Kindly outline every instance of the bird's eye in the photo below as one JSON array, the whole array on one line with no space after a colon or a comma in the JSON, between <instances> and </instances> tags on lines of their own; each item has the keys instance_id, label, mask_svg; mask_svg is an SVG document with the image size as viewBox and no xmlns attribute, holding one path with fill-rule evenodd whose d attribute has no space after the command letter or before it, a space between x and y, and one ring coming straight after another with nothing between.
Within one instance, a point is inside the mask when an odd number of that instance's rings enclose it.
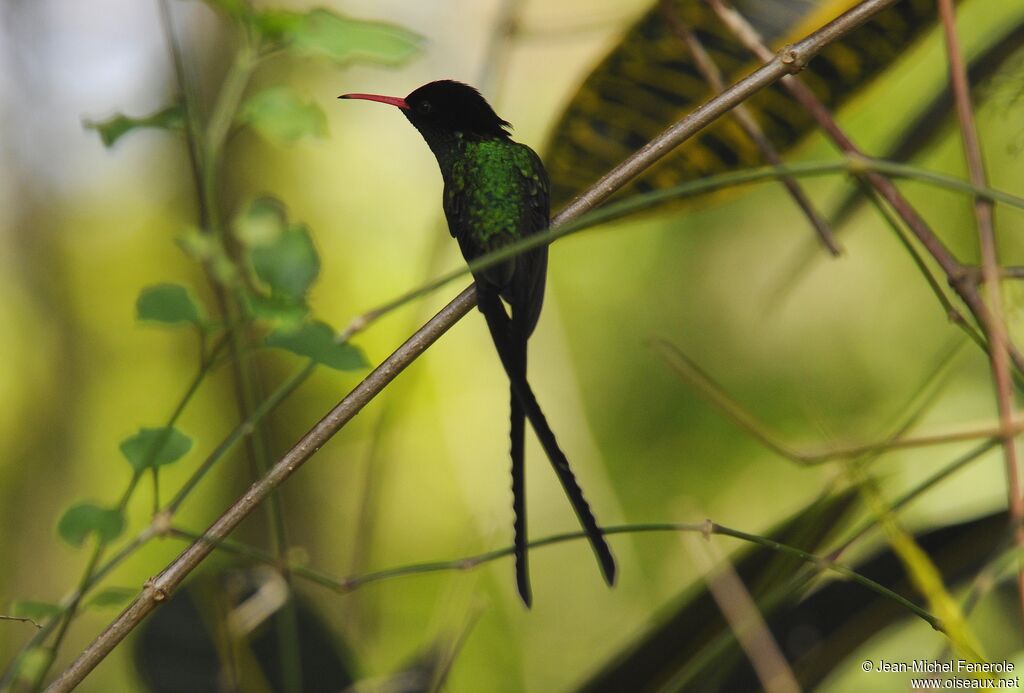
<instances>
[{"instance_id":1,"label":"bird's eye","mask_svg":"<svg viewBox=\"0 0 1024 693\"><path fill-rule=\"evenodd\" d=\"M427 101L422 101L419 106L420 111L425 114L429 114L432 110L432 106L431 102Z\"/></svg>"}]
</instances>

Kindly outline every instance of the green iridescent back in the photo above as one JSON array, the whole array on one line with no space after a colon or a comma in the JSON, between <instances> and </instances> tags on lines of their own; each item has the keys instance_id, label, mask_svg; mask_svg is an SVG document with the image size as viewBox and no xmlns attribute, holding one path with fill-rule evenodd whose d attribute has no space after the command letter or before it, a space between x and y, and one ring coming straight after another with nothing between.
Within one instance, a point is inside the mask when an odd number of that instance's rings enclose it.
<instances>
[{"instance_id":1,"label":"green iridescent back","mask_svg":"<svg viewBox=\"0 0 1024 693\"><path fill-rule=\"evenodd\" d=\"M529 147L509 140L490 139L478 140L460 138L459 148L463 155L455 157L445 181L444 207L452 233L459 241L467 258L471 259L547 227L547 177L539 158Z\"/></svg>"},{"instance_id":2,"label":"green iridescent back","mask_svg":"<svg viewBox=\"0 0 1024 693\"><path fill-rule=\"evenodd\" d=\"M529 147L506 138L471 138L458 134L440 161L445 184L443 205L450 231L458 242L465 258L470 261L486 253L546 229L549 223L549 199L547 174L538 155ZM513 305L520 306L530 332L535 324L542 306L547 254L546 248L536 248L477 274L477 279L485 281Z\"/></svg>"}]
</instances>

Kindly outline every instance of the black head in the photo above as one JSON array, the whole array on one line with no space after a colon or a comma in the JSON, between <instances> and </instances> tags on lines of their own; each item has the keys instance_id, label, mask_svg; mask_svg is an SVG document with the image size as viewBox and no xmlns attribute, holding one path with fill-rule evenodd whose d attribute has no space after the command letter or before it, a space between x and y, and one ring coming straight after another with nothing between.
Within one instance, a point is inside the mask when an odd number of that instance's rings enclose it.
<instances>
[{"instance_id":1,"label":"black head","mask_svg":"<svg viewBox=\"0 0 1024 693\"><path fill-rule=\"evenodd\" d=\"M466 136L485 138L508 138L510 124L499 117L479 92L471 86L452 80L440 80L421 86L403 99L369 94L344 94L340 98L372 100L397 106L407 118L429 141L431 134L461 133Z\"/></svg>"}]
</instances>

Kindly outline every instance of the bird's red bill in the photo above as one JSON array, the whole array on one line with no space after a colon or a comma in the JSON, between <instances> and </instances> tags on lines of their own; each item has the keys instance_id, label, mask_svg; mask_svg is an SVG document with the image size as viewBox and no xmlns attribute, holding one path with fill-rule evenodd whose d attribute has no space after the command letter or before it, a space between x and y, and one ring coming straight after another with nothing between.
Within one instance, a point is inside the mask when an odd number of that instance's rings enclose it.
<instances>
[{"instance_id":1,"label":"bird's red bill","mask_svg":"<svg viewBox=\"0 0 1024 693\"><path fill-rule=\"evenodd\" d=\"M353 99L374 101L395 106L408 111L409 107L404 98L372 94L358 93L351 93L349 94L344 94L338 97L342 99Z\"/></svg>"}]
</instances>

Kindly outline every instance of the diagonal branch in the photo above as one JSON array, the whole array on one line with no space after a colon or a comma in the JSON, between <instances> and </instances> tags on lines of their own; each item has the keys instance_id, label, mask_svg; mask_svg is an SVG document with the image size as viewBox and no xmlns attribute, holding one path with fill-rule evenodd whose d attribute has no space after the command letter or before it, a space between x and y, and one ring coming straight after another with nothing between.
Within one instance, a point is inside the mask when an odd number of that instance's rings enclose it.
<instances>
[{"instance_id":1,"label":"diagonal branch","mask_svg":"<svg viewBox=\"0 0 1024 693\"><path fill-rule=\"evenodd\" d=\"M733 565L718 547L710 541L710 531L714 524L707 521L708 530L704 535L706 541L702 543L700 538L691 534L684 535L683 539L689 554L702 576L708 591L735 636L763 689L767 693L799 693L801 688L776 639L771 632L764 616Z\"/></svg>"},{"instance_id":2,"label":"diagonal branch","mask_svg":"<svg viewBox=\"0 0 1024 693\"><path fill-rule=\"evenodd\" d=\"M464 290L373 371L242 496L215 521L205 533L206 540L192 544L159 574L147 582L142 592L103 632L98 635L48 689L52 693L71 691L94 668L210 554L216 541L226 536L272 492L427 348L468 312L477 300L473 286ZM755 93L789 74L800 71L822 48L850 33L877 13L894 4L897 0L866 0L825 26L773 57L763 66L693 111L636 152L575 199L551 221L555 226L574 219L602 202L622 186L652 165L678 145Z\"/></svg>"}]
</instances>

